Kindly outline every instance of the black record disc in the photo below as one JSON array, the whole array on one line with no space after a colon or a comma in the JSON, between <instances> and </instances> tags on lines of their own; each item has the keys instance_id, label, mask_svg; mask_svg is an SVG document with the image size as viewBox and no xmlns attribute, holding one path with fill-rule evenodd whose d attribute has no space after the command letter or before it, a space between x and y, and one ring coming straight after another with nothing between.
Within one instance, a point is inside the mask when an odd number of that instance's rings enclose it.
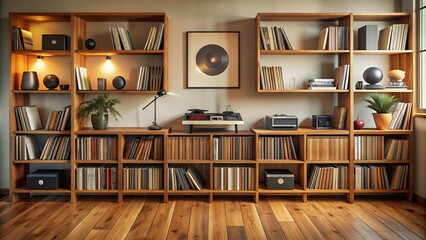
<instances>
[{"instance_id":1,"label":"black record disc","mask_svg":"<svg viewBox=\"0 0 426 240\"><path fill-rule=\"evenodd\" d=\"M221 74L227 67L229 62L229 58L227 52L220 46L214 44L210 44L201 48L198 52L196 58L196 63L199 69L204 73L208 75L213 76Z\"/></svg>"}]
</instances>

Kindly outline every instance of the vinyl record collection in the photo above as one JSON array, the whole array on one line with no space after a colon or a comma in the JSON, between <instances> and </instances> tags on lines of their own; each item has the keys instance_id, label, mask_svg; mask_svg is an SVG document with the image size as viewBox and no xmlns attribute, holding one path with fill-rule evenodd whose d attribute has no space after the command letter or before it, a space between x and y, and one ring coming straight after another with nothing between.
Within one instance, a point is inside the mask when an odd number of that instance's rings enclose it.
<instances>
[{"instance_id":1,"label":"vinyl record collection","mask_svg":"<svg viewBox=\"0 0 426 240\"><path fill-rule=\"evenodd\" d=\"M42 126L38 109L38 107L34 105L30 105L32 106L18 106L14 107L15 117L18 131L30 131L42 129Z\"/></svg>"},{"instance_id":2,"label":"vinyl record collection","mask_svg":"<svg viewBox=\"0 0 426 240\"><path fill-rule=\"evenodd\" d=\"M163 189L163 176L164 168L159 166L145 165L141 166L129 165L123 165L123 190L158 190Z\"/></svg>"},{"instance_id":3,"label":"vinyl record collection","mask_svg":"<svg viewBox=\"0 0 426 240\"><path fill-rule=\"evenodd\" d=\"M117 190L117 166L109 164L95 165L89 164L91 165L80 166L76 168L76 190Z\"/></svg>"},{"instance_id":4,"label":"vinyl record collection","mask_svg":"<svg viewBox=\"0 0 426 240\"><path fill-rule=\"evenodd\" d=\"M210 158L209 154L210 150L210 141L209 137L169 137L168 146L169 159L174 160L209 160Z\"/></svg>"},{"instance_id":5,"label":"vinyl record collection","mask_svg":"<svg viewBox=\"0 0 426 240\"><path fill-rule=\"evenodd\" d=\"M15 160L30 160L38 158L40 156L40 152L34 135L19 135L15 136Z\"/></svg>"},{"instance_id":6,"label":"vinyl record collection","mask_svg":"<svg viewBox=\"0 0 426 240\"><path fill-rule=\"evenodd\" d=\"M42 160L69 160L70 158L71 148L70 137L68 136L56 136L54 137L49 137L46 142L40 156L41 161Z\"/></svg>"},{"instance_id":7,"label":"vinyl record collection","mask_svg":"<svg viewBox=\"0 0 426 240\"><path fill-rule=\"evenodd\" d=\"M354 136L354 160L382 160L383 158L383 146L384 136Z\"/></svg>"},{"instance_id":8,"label":"vinyl record collection","mask_svg":"<svg viewBox=\"0 0 426 240\"><path fill-rule=\"evenodd\" d=\"M232 190L236 191L245 190L255 190L255 186L256 170L254 167L244 166L218 166L213 168L213 177L214 181L213 186L214 190Z\"/></svg>"},{"instance_id":9,"label":"vinyl record collection","mask_svg":"<svg viewBox=\"0 0 426 240\"><path fill-rule=\"evenodd\" d=\"M348 166L344 165L313 165L311 168L310 179L308 185L308 189L348 189L348 185L347 181L348 177Z\"/></svg>"},{"instance_id":10,"label":"vinyl record collection","mask_svg":"<svg viewBox=\"0 0 426 240\"><path fill-rule=\"evenodd\" d=\"M163 76L163 67L161 66L141 66L139 70L139 75L136 90L158 90L162 88Z\"/></svg>"},{"instance_id":11,"label":"vinyl record collection","mask_svg":"<svg viewBox=\"0 0 426 240\"><path fill-rule=\"evenodd\" d=\"M163 143L164 139L162 137L146 136L137 137L126 141L125 153L124 154L124 159L141 160L163 160Z\"/></svg>"},{"instance_id":12,"label":"vinyl record collection","mask_svg":"<svg viewBox=\"0 0 426 240\"><path fill-rule=\"evenodd\" d=\"M260 137L260 159L270 160L291 159L297 159L296 148L292 137L288 136L286 137Z\"/></svg>"},{"instance_id":13,"label":"vinyl record collection","mask_svg":"<svg viewBox=\"0 0 426 240\"><path fill-rule=\"evenodd\" d=\"M81 160L117 160L117 137L103 136L85 136L83 137L78 137L76 140L76 159Z\"/></svg>"},{"instance_id":14,"label":"vinyl record collection","mask_svg":"<svg viewBox=\"0 0 426 240\"><path fill-rule=\"evenodd\" d=\"M204 187L206 183L203 176L197 168L192 166L187 167L179 166L173 166L168 169L169 182L168 187L169 190L197 190L201 191Z\"/></svg>"},{"instance_id":15,"label":"vinyl record collection","mask_svg":"<svg viewBox=\"0 0 426 240\"><path fill-rule=\"evenodd\" d=\"M254 160L254 137L214 137L213 140L213 160Z\"/></svg>"}]
</instances>

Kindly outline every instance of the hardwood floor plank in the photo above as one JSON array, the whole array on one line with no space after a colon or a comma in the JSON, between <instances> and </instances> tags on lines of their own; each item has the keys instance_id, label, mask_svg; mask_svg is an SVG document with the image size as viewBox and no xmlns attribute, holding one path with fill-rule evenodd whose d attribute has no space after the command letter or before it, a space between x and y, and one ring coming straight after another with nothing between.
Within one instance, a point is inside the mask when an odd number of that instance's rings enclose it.
<instances>
[{"instance_id":1,"label":"hardwood floor plank","mask_svg":"<svg viewBox=\"0 0 426 240\"><path fill-rule=\"evenodd\" d=\"M130 202L129 203L127 207L121 215L119 219L118 219L116 223L105 238L108 239L112 239L116 240L121 239L125 239L133 224L144 204L144 200L140 201L135 200Z\"/></svg>"},{"instance_id":2,"label":"hardwood floor plank","mask_svg":"<svg viewBox=\"0 0 426 240\"><path fill-rule=\"evenodd\" d=\"M160 205L160 201L155 199L149 198L148 198L145 203L142 209L135 220L128 234L127 233L126 239L130 240L135 239L145 239L151 227L154 218Z\"/></svg>"},{"instance_id":3,"label":"hardwood floor plank","mask_svg":"<svg viewBox=\"0 0 426 240\"><path fill-rule=\"evenodd\" d=\"M228 238L225 239L231 239L246 240L248 239L247 236L245 229L243 226L228 226L227 228L227 232ZM221 238L216 238L219 239Z\"/></svg>"},{"instance_id":4,"label":"hardwood floor plank","mask_svg":"<svg viewBox=\"0 0 426 240\"><path fill-rule=\"evenodd\" d=\"M342 202L339 200L328 200L322 202L322 205L329 209L333 209L331 210L337 215L341 217L348 225L353 227L363 238L368 239L374 240L378 240L383 239L361 219L356 215L353 213L348 209L345 207L349 204L347 203Z\"/></svg>"},{"instance_id":5,"label":"hardwood floor plank","mask_svg":"<svg viewBox=\"0 0 426 240\"><path fill-rule=\"evenodd\" d=\"M375 206L371 203L367 201L363 200L365 201L358 201L357 203L358 205L366 210L374 216L381 222L397 234L404 239L417 240L421 240L421 238L416 234L390 216L389 214L384 212L380 209Z\"/></svg>"},{"instance_id":6,"label":"hardwood floor plank","mask_svg":"<svg viewBox=\"0 0 426 240\"><path fill-rule=\"evenodd\" d=\"M187 239L191 215L192 201L191 199L187 198L183 199L180 199L180 200L176 202L175 210L172 217L171 222L169 229L168 236L167 234L167 239Z\"/></svg>"},{"instance_id":7,"label":"hardwood floor plank","mask_svg":"<svg viewBox=\"0 0 426 240\"><path fill-rule=\"evenodd\" d=\"M103 216L96 224L93 229L100 230L111 230L118 220L121 215L125 210L128 206L130 202L126 201L125 202L112 204L105 214Z\"/></svg>"},{"instance_id":8,"label":"hardwood floor plank","mask_svg":"<svg viewBox=\"0 0 426 240\"><path fill-rule=\"evenodd\" d=\"M223 216L226 216L225 203L224 201L214 201L213 203L209 204L209 223L208 225L209 229L208 234L209 232L208 238L211 240L215 240L228 239L228 230L231 228L239 231L240 228L245 229L242 227L230 227L228 228L226 224L226 218ZM229 239L240 239L238 238L232 238L229 235ZM245 236L245 232L244 230L244 234Z\"/></svg>"},{"instance_id":9,"label":"hardwood floor plank","mask_svg":"<svg viewBox=\"0 0 426 240\"><path fill-rule=\"evenodd\" d=\"M113 204L110 202L100 202L97 206L93 208L77 226L67 235L65 239L67 240L71 240L79 238L83 238L87 236L90 232Z\"/></svg>"},{"instance_id":10,"label":"hardwood floor plank","mask_svg":"<svg viewBox=\"0 0 426 240\"><path fill-rule=\"evenodd\" d=\"M382 201L372 200L368 201L370 202L379 209L383 211L390 216L418 235L419 236L424 239L426 239L426 227L424 224L423 226L414 221L410 218L391 206Z\"/></svg>"},{"instance_id":11,"label":"hardwood floor plank","mask_svg":"<svg viewBox=\"0 0 426 240\"><path fill-rule=\"evenodd\" d=\"M294 220L285 206L282 201L280 197L270 196L268 196L268 200L271 207L278 222L294 222Z\"/></svg>"},{"instance_id":12,"label":"hardwood floor plank","mask_svg":"<svg viewBox=\"0 0 426 240\"><path fill-rule=\"evenodd\" d=\"M363 221L380 236L385 239L402 239L399 235L395 233L389 228L384 224L374 217L371 213L367 212L363 208L358 205L358 201L357 200L357 204L349 204L345 206L353 213L359 217Z\"/></svg>"},{"instance_id":13,"label":"hardwood floor plank","mask_svg":"<svg viewBox=\"0 0 426 240\"><path fill-rule=\"evenodd\" d=\"M241 210L240 206L239 201L235 200L231 200L227 199L225 202L226 218L227 226L244 226L244 222L242 217Z\"/></svg>"},{"instance_id":14,"label":"hardwood floor plank","mask_svg":"<svg viewBox=\"0 0 426 240\"><path fill-rule=\"evenodd\" d=\"M2 236L2 239L6 240L10 239L11 240L21 239L26 235L32 231L37 225L40 222L55 212L51 210L54 209L58 208L63 204L61 203L55 202L51 202L49 203L45 203L40 209L34 210L31 211L31 217L17 227L15 225L13 231L8 232L8 234L4 236ZM2 232L1 235L3 235L3 231L7 231L3 228L0 232ZM4 225L5 226L8 224Z\"/></svg>"},{"instance_id":15,"label":"hardwood floor plank","mask_svg":"<svg viewBox=\"0 0 426 240\"><path fill-rule=\"evenodd\" d=\"M343 240L344 238L341 234L328 220L323 214L317 207L317 205L311 202L307 203L302 203L298 204L316 227L326 239L341 239Z\"/></svg>"},{"instance_id":16,"label":"hardwood floor plank","mask_svg":"<svg viewBox=\"0 0 426 240\"><path fill-rule=\"evenodd\" d=\"M321 233L316 227L309 217L303 210L299 205L301 203L299 203L294 200L295 199L291 200L283 199L284 203L291 215L295 222L299 227L306 239L325 239L323 235Z\"/></svg>"},{"instance_id":17,"label":"hardwood floor plank","mask_svg":"<svg viewBox=\"0 0 426 240\"><path fill-rule=\"evenodd\" d=\"M150 228L147 235L146 239L164 239L168 236L167 235L173 214L173 213L175 209L176 201L174 200L169 200L169 202L165 203L161 203L158 208L157 212L153 220Z\"/></svg>"},{"instance_id":18,"label":"hardwood floor plank","mask_svg":"<svg viewBox=\"0 0 426 240\"><path fill-rule=\"evenodd\" d=\"M285 235L287 239L296 240L304 240L306 239L296 223L294 222L281 222L280 224L281 228Z\"/></svg>"},{"instance_id":19,"label":"hardwood floor plank","mask_svg":"<svg viewBox=\"0 0 426 240\"><path fill-rule=\"evenodd\" d=\"M104 230L94 229L83 239L86 240L94 240L105 239L108 234L109 234L110 230Z\"/></svg>"},{"instance_id":20,"label":"hardwood floor plank","mask_svg":"<svg viewBox=\"0 0 426 240\"><path fill-rule=\"evenodd\" d=\"M343 219L343 217L338 214L337 213L334 209L329 207L329 206L323 204L323 201L319 200L316 200L312 201L312 200L309 202L313 202L322 213L327 219L336 229L342 236L346 238L350 238L352 240L360 240L364 239L354 228Z\"/></svg>"},{"instance_id":21,"label":"hardwood floor plank","mask_svg":"<svg viewBox=\"0 0 426 240\"><path fill-rule=\"evenodd\" d=\"M413 203L401 201L387 201L386 204L390 205L396 209L402 214L408 217L422 226L426 226L426 209L424 208L419 205Z\"/></svg>"},{"instance_id":22,"label":"hardwood floor plank","mask_svg":"<svg viewBox=\"0 0 426 240\"><path fill-rule=\"evenodd\" d=\"M245 229L247 236L248 239L266 239L266 235L264 231L254 203L244 202L240 202L242 216L243 218Z\"/></svg>"},{"instance_id":23,"label":"hardwood floor plank","mask_svg":"<svg viewBox=\"0 0 426 240\"><path fill-rule=\"evenodd\" d=\"M198 200L192 202L191 216L189 226L188 235L188 239L208 239L208 218L209 210L208 203L203 200L198 199Z\"/></svg>"},{"instance_id":24,"label":"hardwood floor plank","mask_svg":"<svg viewBox=\"0 0 426 240\"><path fill-rule=\"evenodd\" d=\"M258 203L255 205L260 219L265 233L267 238L270 239L286 239L285 235L282 231L281 227L278 222L271 208L267 199L260 199Z\"/></svg>"},{"instance_id":25,"label":"hardwood floor plank","mask_svg":"<svg viewBox=\"0 0 426 240\"><path fill-rule=\"evenodd\" d=\"M0 212L0 226L4 225L5 224L9 221L15 218L19 218L21 214L22 214L27 211L30 211L36 204L32 202L19 202L17 203L10 203L7 208L6 208Z\"/></svg>"}]
</instances>

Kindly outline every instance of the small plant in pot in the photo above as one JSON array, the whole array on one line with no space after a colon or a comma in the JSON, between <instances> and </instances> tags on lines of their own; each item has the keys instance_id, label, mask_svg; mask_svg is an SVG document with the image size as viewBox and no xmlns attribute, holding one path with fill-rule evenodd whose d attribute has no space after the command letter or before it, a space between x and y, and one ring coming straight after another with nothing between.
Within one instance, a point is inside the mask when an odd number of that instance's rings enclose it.
<instances>
[{"instance_id":1,"label":"small plant in pot","mask_svg":"<svg viewBox=\"0 0 426 240\"><path fill-rule=\"evenodd\" d=\"M381 130L385 130L389 125L391 121L392 117L392 113L395 107L396 103L398 103L399 99L392 95L382 94L372 94L374 95L370 95L370 99L365 99L365 101L370 104L367 107L377 112L373 114L373 118L375 122L376 126L377 129Z\"/></svg>"},{"instance_id":2,"label":"small plant in pot","mask_svg":"<svg viewBox=\"0 0 426 240\"><path fill-rule=\"evenodd\" d=\"M97 130L102 130L107 128L108 122L108 115L110 114L114 117L116 121L118 120L117 116L123 117L121 115L118 111L115 106L122 102L117 98L110 98L108 94L98 94L95 98L85 101L80 104L80 110L77 115L82 118L90 118L93 128Z\"/></svg>"}]
</instances>

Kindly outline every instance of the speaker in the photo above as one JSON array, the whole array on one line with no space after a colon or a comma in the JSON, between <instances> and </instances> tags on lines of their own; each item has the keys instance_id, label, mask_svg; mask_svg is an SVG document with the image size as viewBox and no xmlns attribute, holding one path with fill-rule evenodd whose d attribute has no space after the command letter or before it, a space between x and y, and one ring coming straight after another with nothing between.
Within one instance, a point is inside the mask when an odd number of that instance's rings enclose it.
<instances>
[{"instance_id":1,"label":"speaker","mask_svg":"<svg viewBox=\"0 0 426 240\"><path fill-rule=\"evenodd\" d=\"M332 115L312 115L312 127L313 127L317 129L325 129L332 128Z\"/></svg>"}]
</instances>

